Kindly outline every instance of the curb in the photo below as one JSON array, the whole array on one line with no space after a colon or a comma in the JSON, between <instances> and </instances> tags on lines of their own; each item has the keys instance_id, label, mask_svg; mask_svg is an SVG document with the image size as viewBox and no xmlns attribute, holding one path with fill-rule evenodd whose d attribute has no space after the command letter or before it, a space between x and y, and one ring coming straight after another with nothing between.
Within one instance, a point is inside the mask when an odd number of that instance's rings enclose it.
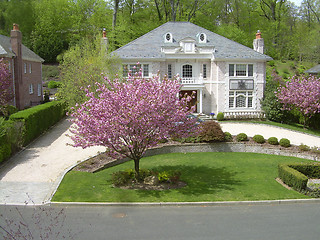
<instances>
[{"instance_id":1,"label":"curb","mask_svg":"<svg viewBox=\"0 0 320 240\"><path fill-rule=\"evenodd\" d=\"M109 202L111 203L105 202L52 202L45 204L49 206L72 207L81 207L85 206L90 207L88 206L95 207L136 207L167 207L174 206L178 207L187 206L199 206L203 207L210 206L248 206L271 205L295 204L306 204L304 203L313 204L320 204L320 199L314 198L310 199L297 199L275 200L249 201L233 201L211 202L131 202L133 203L127 202L120 203L114 202Z\"/></svg>"}]
</instances>

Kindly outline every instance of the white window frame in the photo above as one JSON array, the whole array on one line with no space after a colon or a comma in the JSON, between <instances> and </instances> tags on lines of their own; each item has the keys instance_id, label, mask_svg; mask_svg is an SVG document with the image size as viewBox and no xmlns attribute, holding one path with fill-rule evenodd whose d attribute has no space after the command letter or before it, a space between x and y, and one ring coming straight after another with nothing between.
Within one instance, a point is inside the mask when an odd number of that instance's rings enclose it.
<instances>
[{"instance_id":1,"label":"white window frame","mask_svg":"<svg viewBox=\"0 0 320 240\"><path fill-rule=\"evenodd\" d=\"M30 84L29 87L29 94L33 94L34 93L33 88L33 84Z\"/></svg>"},{"instance_id":2,"label":"white window frame","mask_svg":"<svg viewBox=\"0 0 320 240\"><path fill-rule=\"evenodd\" d=\"M253 77L254 71L254 64L240 63L230 63L228 66L229 73L229 77ZM232 66L233 70L231 72L231 68ZM243 72L244 72L244 74L240 74ZM244 69L240 69L243 68L244 66Z\"/></svg>"},{"instance_id":3,"label":"white window frame","mask_svg":"<svg viewBox=\"0 0 320 240\"><path fill-rule=\"evenodd\" d=\"M254 101L254 95L253 90L248 91L244 90L231 90L233 91L229 91L229 109L237 110L244 109L253 109ZM244 102L245 101L243 106L239 106L240 102L238 102L238 100L240 101L240 98L244 98Z\"/></svg>"},{"instance_id":4,"label":"white window frame","mask_svg":"<svg viewBox=\"0 0 320 240\"><path fill-rule=\"evenodd\" d=\"M193 68L192 64L190 64L186 63L188 64L183 64L182 67L181 71L182 73L182 78L192 78L193 76ZM192 67L191 68L189 69L185 69L183 68L188 66ZM191 76L189 76L190 72L190 69L191 69ZM188 76L184 75L188 73Z\"/></svg>"},{"instance_id":5,"label":"white window frame","mask_svg":"<svg viewBox=\"0 0 320 240\"><path fill-rule=\"evenodd\" d=\"M133 75L141 70L142 76L142 77L149 78L151 74L150 71L150 64L146 63L141 64L141 63L137 64L124 64L122 65L123 71L123 77L128 77L128 74L130 70L132 75Z\"/></svg>"},{"instance_id":6,"label":"white window frame","mask_svg":"<svg viewBox=\"0 0 320 240\"><path fill-rule=\"evenodd\" d=\"M164 42L167 43L172 43L173 41L173 37L171 33L169 32L167 32L164 36Z\"/></svg>"},{"instance_id":7,"label":"white window frame","mask_svg":"<svg viewBox=\"0 0 320 240\"><path fill-rule=\"evenodd\" d=\"M39 98L42 94L42 87L40 83L38 85L38 96Z\"/></svg>"},{"instance_id":8,"label":"white window frame","mask_svg":"<svg viewBox=\"0 0 320 240\"><path fill-rule=\"evenodd\" d=\"M168 77L170 80L172 77L172 64L168 64L167 67L168 67L167 71Z\"/></svg>"},{"instance_id":9,"label":"white window frame","mask_svg":"<svg viewBox=\"0 0 320 240\"><path fill-rule=\"evenodd\" d=\"M207 64L203 64L202 67L202 72L203 70L202 75L204 79L207 79L207 72L208 74L207 69Z\"/></svg>"},{"instance_id":10,"label":"white window frame","mask_svg":"<svg viewBox=\"0 0 320 240\"><path fill-rule=\"evenodd\" d=\"M207 41L207 37L205 33L200 33L199 36L198 40L200 44L201 43L206 43ZM203 40L201 39L203 36Z\"/></svg>"},{"instance_id":11,"label":"white window frame","mask_svg":"<svg viewBox=\"0 0 320 240\"><path fill-rule=\"evenodd\" d=\"M24 63L24 74L28 73L27 72L27 65L28 64Z\"/></svg>"},{"instance_id":12,"label":"white window frame","mask_svg":"<svg viewBox=\"0 0 320 240\"><path fill-rule=\"evenodd\" d=\"M33 64L29 63L29 72L31 75L32 71L32 65Z\"/></svg>"}]
</instances>

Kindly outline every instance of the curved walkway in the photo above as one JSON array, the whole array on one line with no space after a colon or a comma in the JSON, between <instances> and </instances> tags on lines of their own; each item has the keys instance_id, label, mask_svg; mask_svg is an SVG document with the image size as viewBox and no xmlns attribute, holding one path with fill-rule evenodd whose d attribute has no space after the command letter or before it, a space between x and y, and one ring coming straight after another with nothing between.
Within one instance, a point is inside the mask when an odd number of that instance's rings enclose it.
<instances>
[{"instance_id":1,"label":"curved walkway","mask_svg":"<svg viewBox=\"0 0 320 240\"><path fill-rule=\"evenodd\" d=\"M246 133L249 137L253 137L254 135L258 134L262 135L265 139L272 137L277 137L279 141L282 138L286 138L290 140L291 144L295 145L299 145L302 143L312 147L316 146L316 147L320 148L320 137L315 136L278 127L263 124L241 123L237 123L219 122L224 132L230 132L232 135L236 135L240 133Z\"/></svg>"},{"instance_id":2,"label":"curved walkway","mask_svg":"<svg viewBox=\"0 0 320 240\"><path fill-rule=\"evenodd\" d=\"M68 145L71 141L66 135L70 126L70 122L67 119L63 120L16 155L0 167L0 204L24 204L28 203L41 204L49 202L53 194L66 172L79 162L96 155L100 152L105 151L105 147L93 147L85 149L79 148L74 148ZM267 138L273 136L280 138L288 138L292 144L299 145L302 143L312 146L316 146L320 147L320 137L316 137L301 133L294 132L285 129L263 125L243 123L221 123L223 131L227 131L234 135L244 131L249 136L260 134Z\"/></svg>"}]
</instances>

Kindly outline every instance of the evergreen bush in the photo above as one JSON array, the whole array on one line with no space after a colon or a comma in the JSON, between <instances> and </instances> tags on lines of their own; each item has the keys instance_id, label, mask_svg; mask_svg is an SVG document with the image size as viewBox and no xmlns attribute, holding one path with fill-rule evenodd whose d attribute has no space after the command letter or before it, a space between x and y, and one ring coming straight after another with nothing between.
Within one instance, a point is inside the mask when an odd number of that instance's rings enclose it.
<instances>
[{"instance_id":1,"label":"evergreen bush","mask_svg":"<svg viewBox=\"0 0 320 240\"><path fill-rule=\"evenodd\" d=\"M227 132L223 133L225 134L225 141L230 142L234 141L233 140L231 133Z\"/></svg>"},{"instance_id":2,"label":"evergreen bush","mask_svg":"<svg viewBox=\"0 0 320 240\"><path fill-rule=\"evenodd\" d=\"M265 140L263 136L261 135L255 135L254 134L253 139L256 143L260 143L261 144L265 143Z\"/></svg>"},{"instance_id":3,"label":"evergreen bush","mask_svg":"<svg viewBox=\"0 0 320 240\"><path fill-rule=\"evenodd\" d=\"M224 113L223 112L219 112L217 115L217 120L219 121L223 121L224 119Z\"/></svg>"},{"instance_id":4,"label":"evergreen bush","mask_svg":"<svg viewBox=\"0 0 320 240\"><path fill-rule=\"evenodd\" d=\"M247 135L244 133L240 133L236 136L236 140L239 142L243 141L247 141L248 139Z\"/></svg>"},{"instance_id":5,"label":"evergreen bush","mask_svg":"<svg viewBox=\"0 0 320 240\"><path fill-rule=\"evenodd\" d=\"M274 145L278 145L279 143L277 138L275 137L270 137L267 141L269 144Z\"/></svg>"},{"instance_id":6,"label":"evergreen bush","mask_svg":"<svg viewBox=\"0 0 320 240\"><path fill-rule=\"evenodd\" d=\"M287 138L282 138L281 140L280 138L279 144L280 146L285 147L286 147L286 148L291 146L290 140L286 139Z\"/></svg>"}]
</instances>

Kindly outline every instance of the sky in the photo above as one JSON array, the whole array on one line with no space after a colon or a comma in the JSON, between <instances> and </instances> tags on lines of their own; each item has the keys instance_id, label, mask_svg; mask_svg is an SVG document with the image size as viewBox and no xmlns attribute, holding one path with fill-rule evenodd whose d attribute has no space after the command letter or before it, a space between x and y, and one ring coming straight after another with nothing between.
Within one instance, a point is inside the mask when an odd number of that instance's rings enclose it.
<instances>
[{"instance_id":1,"label":"sky","mask_svg":"<svg viewBox=\"0 0 320 240\"><path fill-rule=\"evenodd\" d=\"M292 2L297 6L300 6L302 1L303 0L288 0Z\"/></svg>"}]
</instances>

